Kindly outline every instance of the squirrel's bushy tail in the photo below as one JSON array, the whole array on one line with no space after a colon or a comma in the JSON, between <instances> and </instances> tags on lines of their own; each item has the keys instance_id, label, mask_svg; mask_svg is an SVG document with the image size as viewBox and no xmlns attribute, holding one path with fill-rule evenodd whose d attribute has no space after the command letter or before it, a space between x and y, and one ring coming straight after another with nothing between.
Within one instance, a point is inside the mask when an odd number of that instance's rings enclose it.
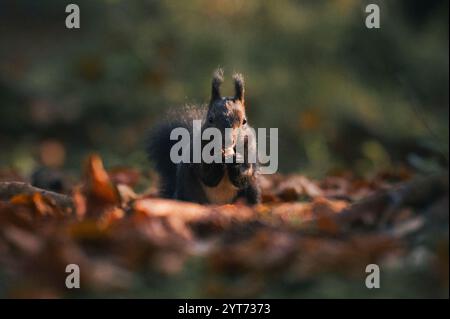
<instances>
[{"instance_id":1,"label":"squirrel's bushy tail","mask_svg":"<svg viewBox=\"0 0 450 319\"><path fill-rule=\"evenodd\" d=\"M160 183L159 188L161 197L170 198L172 197L175 191L176 179L176 165L170 159L170 149L175 141L170 141L170 133L173 128L177 127L175 123L168 122L158 125L150 131L146 144L147 144L147 151L149 158L153 163L156 170L160 176Z\"/></svg>"},{"instance_id":2,"label":"squirrel's bushy tail","mask_svg":"<svg viewBox=\"0 0 450 319\"><path fill-rule=\"evenodd\" d=\"M200 107L186 107L177 112L170 112L167 119L164 122L157 125L151 129L146 142L147 149L147 153L156 170L160 176L160 197L172 198L176 190L177 168L170 158L170 151L172 147L177 141L170 141L170 135L173 129L180 127L184 127L190 132L192 132L192 120L203 120L206 110Z\"/></svg>"}]
</instances>

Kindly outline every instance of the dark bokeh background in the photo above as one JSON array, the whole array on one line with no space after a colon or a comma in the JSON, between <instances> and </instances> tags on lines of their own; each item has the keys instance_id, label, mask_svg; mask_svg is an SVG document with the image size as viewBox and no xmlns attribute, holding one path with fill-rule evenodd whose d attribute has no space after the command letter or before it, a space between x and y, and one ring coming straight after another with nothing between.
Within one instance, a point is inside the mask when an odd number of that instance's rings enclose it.
<instances>
[{"instance_id":1,"label":"dark bokeh background","mask_svg":"<svg viewBox=\"0 0 450 319\"><path fill-rule=\"evenodd\" d=\"M421 172L435 171L448 164L448 60L448 0L421 1L360 1L356 0L322 1L263 1L255 0L237 1L221 0L167 1L77 0L81 10L81 30L67 30L64 26L66 1L2 0L0 4L0 169L12 169L26 176L40 163L77 171L83 158L91 151L100 152L108 166L123 165L145 169L148 165L143 149L144 134L169 107L206 102L209 96L210 77L216 66L223 66L228 80L233 71L240 71L246 76L248 109L251 124L256 127L279 127L280 169L284 172L301 172L317 177L342 169L349 169L358 174L367 174L386 169L396 169L400 163ZM364 8L367 3L378 3L381 8L381 29L366 29ZM231 83L226 83L225 91L231 92Z\"/></svg>"}]
</instances>

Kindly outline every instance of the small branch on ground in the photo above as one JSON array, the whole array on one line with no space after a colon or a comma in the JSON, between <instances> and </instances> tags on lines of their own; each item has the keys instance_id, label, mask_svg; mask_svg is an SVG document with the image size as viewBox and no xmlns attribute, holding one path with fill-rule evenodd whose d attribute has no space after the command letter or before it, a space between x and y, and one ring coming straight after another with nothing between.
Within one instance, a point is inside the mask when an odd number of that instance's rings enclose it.
<instances>
[{"instance_id":1,"label":"small branch on ground","mask_svg":"<svg viewBox=\"0 0 450 319\"><path fill-rule=\"evenodd\" d=\"M61 194L46 190L35 187L27 183L19 182L0 182L0 200L8 201L12 198L17 195L24 194L30 194L39 193L44 196L48 197L54 200L57 205L62 208L73 207L73 202L71 197L67 195Z\"/></svg>"}]
</instances>

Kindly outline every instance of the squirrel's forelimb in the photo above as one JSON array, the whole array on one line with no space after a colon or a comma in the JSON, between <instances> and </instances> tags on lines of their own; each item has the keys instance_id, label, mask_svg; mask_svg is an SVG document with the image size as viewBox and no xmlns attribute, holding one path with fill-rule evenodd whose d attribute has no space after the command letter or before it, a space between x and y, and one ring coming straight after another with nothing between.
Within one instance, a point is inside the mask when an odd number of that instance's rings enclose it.
<instances>
[{"instance_id":1,"label":"squirrel's forelimb","mask_svg":"<svg viewBox=\"0 0 450 319\"><path fill-rule=\"evenodd\" d=\"M148 151L150 158L154 163L156 169L161 176L161 187L160 192L161 196L176 199L201 203L222 204L231 203L242 199L250 204L254 204L260 202L260 194L258 182L257 163L250 163L244 156L244 163L237 163L236 157L241 155L235 152L238 136L237 132L244 132L248 136L244 138L255 140L254 132L247 124L244 100L244 79L239 73L234 76L235 93L233 97L222 97L220 87L223 81L223 72L220 68L213 74L211 97L208 108L190 108L172 115L167 122L160 125L150 134L148 142ZM223 145L222 150L223 155L234 156L234 163L173 163L170 158L170 150L176 141L170 141L170 132L177 127L186 128L192 135L193 129L193 120L199 120L203 123L201 129L214 128L219 129L223 137L228 132L232 145ZM248 141L245 140L244 152L248 154Z\"/></svg>"}]
</instances>

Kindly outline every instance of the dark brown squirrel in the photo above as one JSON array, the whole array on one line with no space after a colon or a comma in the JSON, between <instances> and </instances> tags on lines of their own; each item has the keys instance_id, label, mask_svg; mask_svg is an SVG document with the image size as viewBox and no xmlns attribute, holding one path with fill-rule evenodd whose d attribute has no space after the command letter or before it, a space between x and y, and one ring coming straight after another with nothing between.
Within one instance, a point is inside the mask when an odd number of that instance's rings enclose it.
<instances>
[{"instance_id":1,"label":"dark brown squirrel","mask_svg":"<svg viewBox=\"0 0 450 319\"><path fill-rule=\"evenodd\" d=\"M234 97L221 97L220 86L223 82L223 72L220 68L213 74L211 98L207 107L185 107L180 111L171 113L166 120L152 129L149 135L147 143L147 152L156 169L160 176L160 196L179 200L195 202L203 204L224 204L243 201L249 204L255 204L260 202L260 189L258 183L258 161L249 161L248 153L251 146L256 148L256 135L247 122L244 94L244 79L240 73L233 76L235 92ZM230 147L225 148L225 129L232 133L230 137L233 157L233 163L205 163L202 158L200 163L172 163L170 156L170 150L177 141L171 140L170 135L173 129L179 127L185 128L190 132L191 146L193 133L193 120L201 120L201 133L208 128L217 128L222 134L222 160ZM244 138L244 160L241 164L236 159L236 144L240 138ZM201 145L202 149L208 141L202 141Z\"/></svg>"}]
</instances>

